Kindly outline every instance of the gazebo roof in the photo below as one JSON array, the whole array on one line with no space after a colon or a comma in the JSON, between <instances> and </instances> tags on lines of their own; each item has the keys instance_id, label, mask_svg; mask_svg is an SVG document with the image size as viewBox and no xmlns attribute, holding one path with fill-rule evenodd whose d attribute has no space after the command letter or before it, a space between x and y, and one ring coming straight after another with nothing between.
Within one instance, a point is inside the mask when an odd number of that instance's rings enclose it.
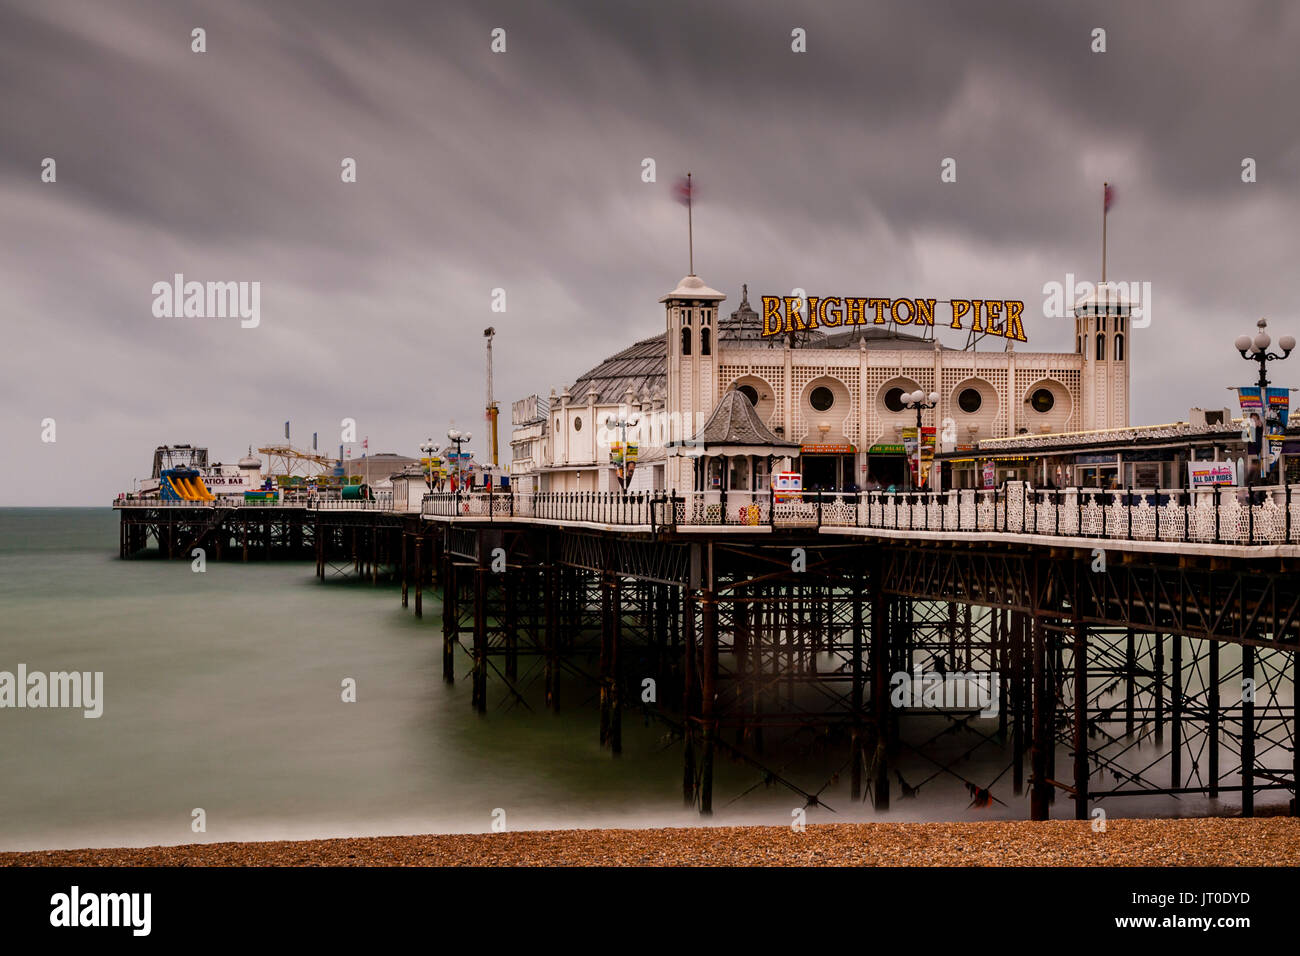
<instances>
[{"instance_id":1,"label":"gazebo roof","mask_svg":"<svg viewBox=\"0 0 1300 956\"><path fill-rule=\"evenodd\" d=\"M798 443L785 441L774 434L759 418L749 399L739 390L732 388L725 393L704 426L688 441L673 444L693 447L701 451L716 450L736 454L779 454L799 449Z\"/></svg>"}]
</instances>

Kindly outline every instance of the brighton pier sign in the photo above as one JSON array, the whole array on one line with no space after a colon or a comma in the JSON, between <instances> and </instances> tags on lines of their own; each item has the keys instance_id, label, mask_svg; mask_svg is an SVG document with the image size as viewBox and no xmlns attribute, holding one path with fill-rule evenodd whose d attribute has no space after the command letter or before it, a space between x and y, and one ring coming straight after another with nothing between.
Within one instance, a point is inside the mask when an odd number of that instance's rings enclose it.
<instances>
[{"instance_id":1,"label":"brighton pier sign","mask_svg":"<svg viewBox=\"0 0 1300 956\"><path fill-rule=\"evenodd\" d=\"M833 328L861 325L903 325L934 326L937 300L933 298L816 297L766 296L762 297L763 309L763 336L767 337L824 327ZM1015 300L950 299L951 319L947 327L954 329L965 329L978 334L996 335L1020 342L1027 342L1022 321L1024 302Z\"/></svg>"}]
</instances>

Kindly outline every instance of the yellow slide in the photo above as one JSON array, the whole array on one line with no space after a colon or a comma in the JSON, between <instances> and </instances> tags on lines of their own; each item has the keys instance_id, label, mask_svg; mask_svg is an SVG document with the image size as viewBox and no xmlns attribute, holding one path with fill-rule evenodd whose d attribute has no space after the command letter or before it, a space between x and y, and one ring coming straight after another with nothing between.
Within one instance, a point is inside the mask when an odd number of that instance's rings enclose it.
<instances>
[{"instance_id":1,"label":"yellow slide","mask_svg":"<svg viewBox=\"0 0 1300 956\"><path fill-rule=\"evenodd\" d=\"M197 476L192 479L187 479L196 497L196 500L204 500L208 501L215 500L215 496L210 491L203 482L201 478Z\"/></svg>"},{"instance_id":2,"label":"yellow slide","mask_svg":"<svg viewBox=\"0 0 1300 956\"><path fill-rule=\"evenodd\" d=\"M196 476L191 479L174 477L169 479L172 488L181 499L189 501L207 501L214 500L215 496L208 490L200 478Z\"/></svg>"}]
</instances>

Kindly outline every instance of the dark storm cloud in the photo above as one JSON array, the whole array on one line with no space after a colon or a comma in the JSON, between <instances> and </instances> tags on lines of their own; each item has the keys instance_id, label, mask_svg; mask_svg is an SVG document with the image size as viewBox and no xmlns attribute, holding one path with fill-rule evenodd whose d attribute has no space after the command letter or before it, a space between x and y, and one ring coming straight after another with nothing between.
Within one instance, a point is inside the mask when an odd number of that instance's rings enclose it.
<instances>
[{"instance_id":1,"label":"dark storm cloud","mask_svg":"<svg viewBox=\"0 0 1300 956\"><path fill-rule=\"evenodd\" d=\"M339 419L353 416L373 449L408 452L451 420L482 432L482 327L497 326L497 398L501 403L567 383L613 350L662 328L657 300L686 271L685 224L668 184L689 167L699 178L695 260L701 275L735 302L742 281L756 294L794 287L864 294L1005 295L1040 303L1043 282L1097 273L1101 180L1118 182L1120 199L1111 218L1111 276L1154 283L1154 325L1134 337L1134 421L1164 421L1221 401L1244 372L1225 344L1265 313L1280 333L1297 323L1293 274L1300 148L1294 116L1300 12L1285 3L508 3L54 2L0 7L0 207L4 220L4 374L0 381L4 447L32 458L42 480L0 487L0 502L101 501L143 471L154 443L192 440L229 459L294 423L296 440L337 447ZM192 279L261 281L262 327L244 331L233 321L152 318L150 286L177 271ZM1038 318L1029 326L1032 348L1068 348L1068 323ZM59 421L57 446L38 442L43 417ZM39 183L40 160L58 159L58 184ZM339 182L342 157L358 159L358 183ZM190 29L207 29L208 53L190 53ZM957 159L958 183L939 183L942 158ZM1244 156L1259 161L1259 183L1240 182ZM489 52L492 28L507 29L508 53ZM1089 52L1092 28L1106 28L1108 53ZM807 30L808 54L790 52L792 28ZM659 183L641 183L642 158L657 160ZM508 313L489 312L491 290L506 289Z\"/></svg>"}]
</instances>

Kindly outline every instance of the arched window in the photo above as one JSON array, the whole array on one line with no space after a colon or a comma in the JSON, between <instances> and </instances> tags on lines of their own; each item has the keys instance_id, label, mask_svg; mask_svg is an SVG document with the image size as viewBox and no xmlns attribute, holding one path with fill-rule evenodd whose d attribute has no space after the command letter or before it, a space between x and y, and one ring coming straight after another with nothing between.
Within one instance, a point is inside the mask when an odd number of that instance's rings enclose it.
<instances>
[{"instance_id":1,"label":"arched window","mask_svg":"<svg viewBox=\"0 0 1300 956\"><path fill-rule=\"evenodd\" d=\"M1100 333L1096 336L1096 360L1105 360L1105 335Z\"/></svg>"},{"instance_id":2,"label":"arched window","mask_svg":"<svg viewBox=\"0 0 1300 956\"><path fill-rule=\"evenodd\" d=\"M701 329L701 355L706 356L711 355L710 340L710 330L707 326Z\"/></svg>"},{"instance_id":3,"label":"arched window","mask_svg":"<svg viewBox=\"0 0 1300 956\"><path fill-rule=\"evenodd\" d=\"M1116 361L1120 361L1124 360L1124 336L1120 334L1115 335L1114 358Z\"/></svg>"},{"instance_id":4,"label":"arched window","mask_svg":"<svg viewBox=\"0 0 1300 956\"><path fill-rule=\"evenodd\" d=\"M685 356L691 355L691 331L689 327L681 329L681 354Z\"/></svg>"}]
</instances>

